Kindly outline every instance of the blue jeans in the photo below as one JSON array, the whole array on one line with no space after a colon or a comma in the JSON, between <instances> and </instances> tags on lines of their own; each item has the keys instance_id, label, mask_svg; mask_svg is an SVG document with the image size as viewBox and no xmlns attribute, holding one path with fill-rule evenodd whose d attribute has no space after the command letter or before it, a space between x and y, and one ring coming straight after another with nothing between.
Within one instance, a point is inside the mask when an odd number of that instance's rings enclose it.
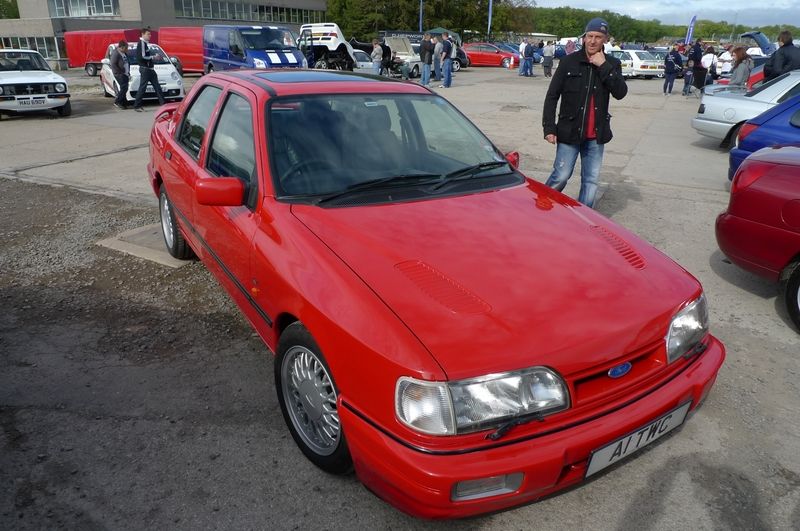
<instances>
[{"instance_id":1,"label":"blue jeans","mask_svg":"<svg viewBox=\"0 0 800 531\"><path fill-rule=\"evenodd\" d=\"M381 61L373 61L372 65L373 67L373 74L378 75L382 74L381 73Z\"/></svg>"},{"instance_id":2,"label":"blue jeans","mask_svg":"<svg viewBox=\"0 0 800 531\"><path fill-rule=\"evenodd\" d=\"M673 87L674 82L677 75L676 71L671 73L666 73L663 88L663 92L666 94L671 94Z\"/></svg>"},{"instance_id":3,"label":"blue jeans","mask_svg":"<svg viewBox=\"0 0 800 531\"><path fill-rule=\"evenodd\" d=\"M573 172L578 155L581 157L581 186L578 201L589 207L593 207L597 190L600 169L603 157L604 145L598 144L596 140L586 140L579 144L573 144L557 143L556 157L553 166L553 171L547 180L546 185L559 191L564 189Z\"/></svg>"},{"instance_id":4,"label":"blue jeans","mask_svg":"<svg viewBox=\"0 0 800 531\"><path fill-rule=\"evenodd\" d=\"M432 65L427 63L423 63L421 80L421 84L424 85L428 85L430 82L431 66Z\"/></svg>"},{"instance_id":5,"label":"blue jeans","mask_svg":"<svg viewBox=\"0 0 800 531\"><path fill-rule=\"evenodd\" d=\"M442 78L441 65L441 61L439 57L435 57L433 63L434 69L433 68L434 79L439 82Z\"/></svg>"},{"instance_id":6,"label":"blue jeans","mask_svg":"<svg viewBox=\"0 0 800 531\"><path fill-rule=\"evenodd\" d=\"M533 62L533 58L532 57L528 57L524 59L524 63L523 74L525 76L531 76L532 74Z\"/></svg>"},{"instance_id":7,"label":"blue jeans","mask_svg":"<svg viewBox=\"0 0 800 531\"><path fill-rule=\"evenodd\" d=\"M518 74L521 76L525 74L524 68L525 68L524 58L521 54L519 57L519 67Z\"/></svg>"},{"instance_id":8,"label":"blue jeans","mask_svg":"<svg viewBox=\"0 0 800 531\"><path fill-rule=\"evenodd\" d=\"M446 58L443 65L443 70L444 78L443 85L448 88L452 85L452 59Z\"/></svg>"}]
</instances>

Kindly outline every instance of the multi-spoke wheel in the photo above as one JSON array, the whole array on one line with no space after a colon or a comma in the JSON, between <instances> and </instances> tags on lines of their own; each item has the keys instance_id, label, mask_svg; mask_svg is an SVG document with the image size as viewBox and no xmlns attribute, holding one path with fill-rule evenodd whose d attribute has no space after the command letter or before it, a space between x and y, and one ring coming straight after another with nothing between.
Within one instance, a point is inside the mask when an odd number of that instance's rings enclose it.
<instances>
[{"instance_id":1,"label":"multi-spoke wheel","mask_svg":"<svg viewBox=\"0 0 800 531\"><path fill-rule=\"evenodd\" d=\"M276 389L284 418L296 443L309 460L326 472L340 474L350 471L352 463L340 422L337 406L338 392L330 370L312 336L301 324L295 323L286 328L281 337L275 362Z\"/></svg>"},{"instance_id":2,"label":"multi-spoke wheel","mask_svg":"<svg viewBox=\"0 0 800 531\"><path fill-rule=\"evenodd\" d=\"M171 256L178 259L185 260L193 257L194 253L178 227L173 206L167 195L165 187L162 185L159 192L159 206L162 234L167 249Z\"/></svg>"}]
</instances>

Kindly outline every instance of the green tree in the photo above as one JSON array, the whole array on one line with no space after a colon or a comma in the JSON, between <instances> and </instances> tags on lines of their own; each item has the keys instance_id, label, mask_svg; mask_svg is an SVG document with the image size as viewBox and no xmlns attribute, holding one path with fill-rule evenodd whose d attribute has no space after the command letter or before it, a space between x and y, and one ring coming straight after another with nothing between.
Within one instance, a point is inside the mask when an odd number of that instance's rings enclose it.
<instances>
[{"instance_id":1,"label":"green tree","mask_svg":"<svg viewBox=\"0 0 800 531\"><path fill-rule=\"evenodd\" d=\"M14 19L19 18L19 11L17 3L17 0L0 0L0 19Z\"/></svg>"}]
</instances>

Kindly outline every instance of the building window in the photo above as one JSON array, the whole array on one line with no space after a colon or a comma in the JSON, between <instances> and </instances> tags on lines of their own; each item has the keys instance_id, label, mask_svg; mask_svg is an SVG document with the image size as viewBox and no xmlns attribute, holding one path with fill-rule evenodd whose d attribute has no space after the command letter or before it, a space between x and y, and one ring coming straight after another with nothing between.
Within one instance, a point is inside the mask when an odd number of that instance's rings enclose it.
<instances>
[{"instance_id":1,"label":"building window","mask_svg":"<svg viewBox=\"0 0 800 531\"><path fill-rule=\"evenodd\" d=\"M49 13L52 18L71 18L93 16L119 16L119 0L48 0L48 5Z\"/></svg>"}]
</instances>

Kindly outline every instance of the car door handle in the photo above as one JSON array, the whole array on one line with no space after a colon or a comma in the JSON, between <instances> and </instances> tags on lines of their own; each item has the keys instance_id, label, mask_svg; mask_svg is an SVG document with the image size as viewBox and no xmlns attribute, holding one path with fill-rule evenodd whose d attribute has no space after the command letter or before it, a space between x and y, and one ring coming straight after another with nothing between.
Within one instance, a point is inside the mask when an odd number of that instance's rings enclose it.
<instances>
[{"instance_id":1,"label":"car door handle","mask_svg":"<svg viewBox=\"0 0 800 531\"><path fill-rule=\"evenodd\" d=\"M171 151L167 150L165 153L165 157L167 160L171 160L172 155Z\"/></svg>"}]
</instances>

